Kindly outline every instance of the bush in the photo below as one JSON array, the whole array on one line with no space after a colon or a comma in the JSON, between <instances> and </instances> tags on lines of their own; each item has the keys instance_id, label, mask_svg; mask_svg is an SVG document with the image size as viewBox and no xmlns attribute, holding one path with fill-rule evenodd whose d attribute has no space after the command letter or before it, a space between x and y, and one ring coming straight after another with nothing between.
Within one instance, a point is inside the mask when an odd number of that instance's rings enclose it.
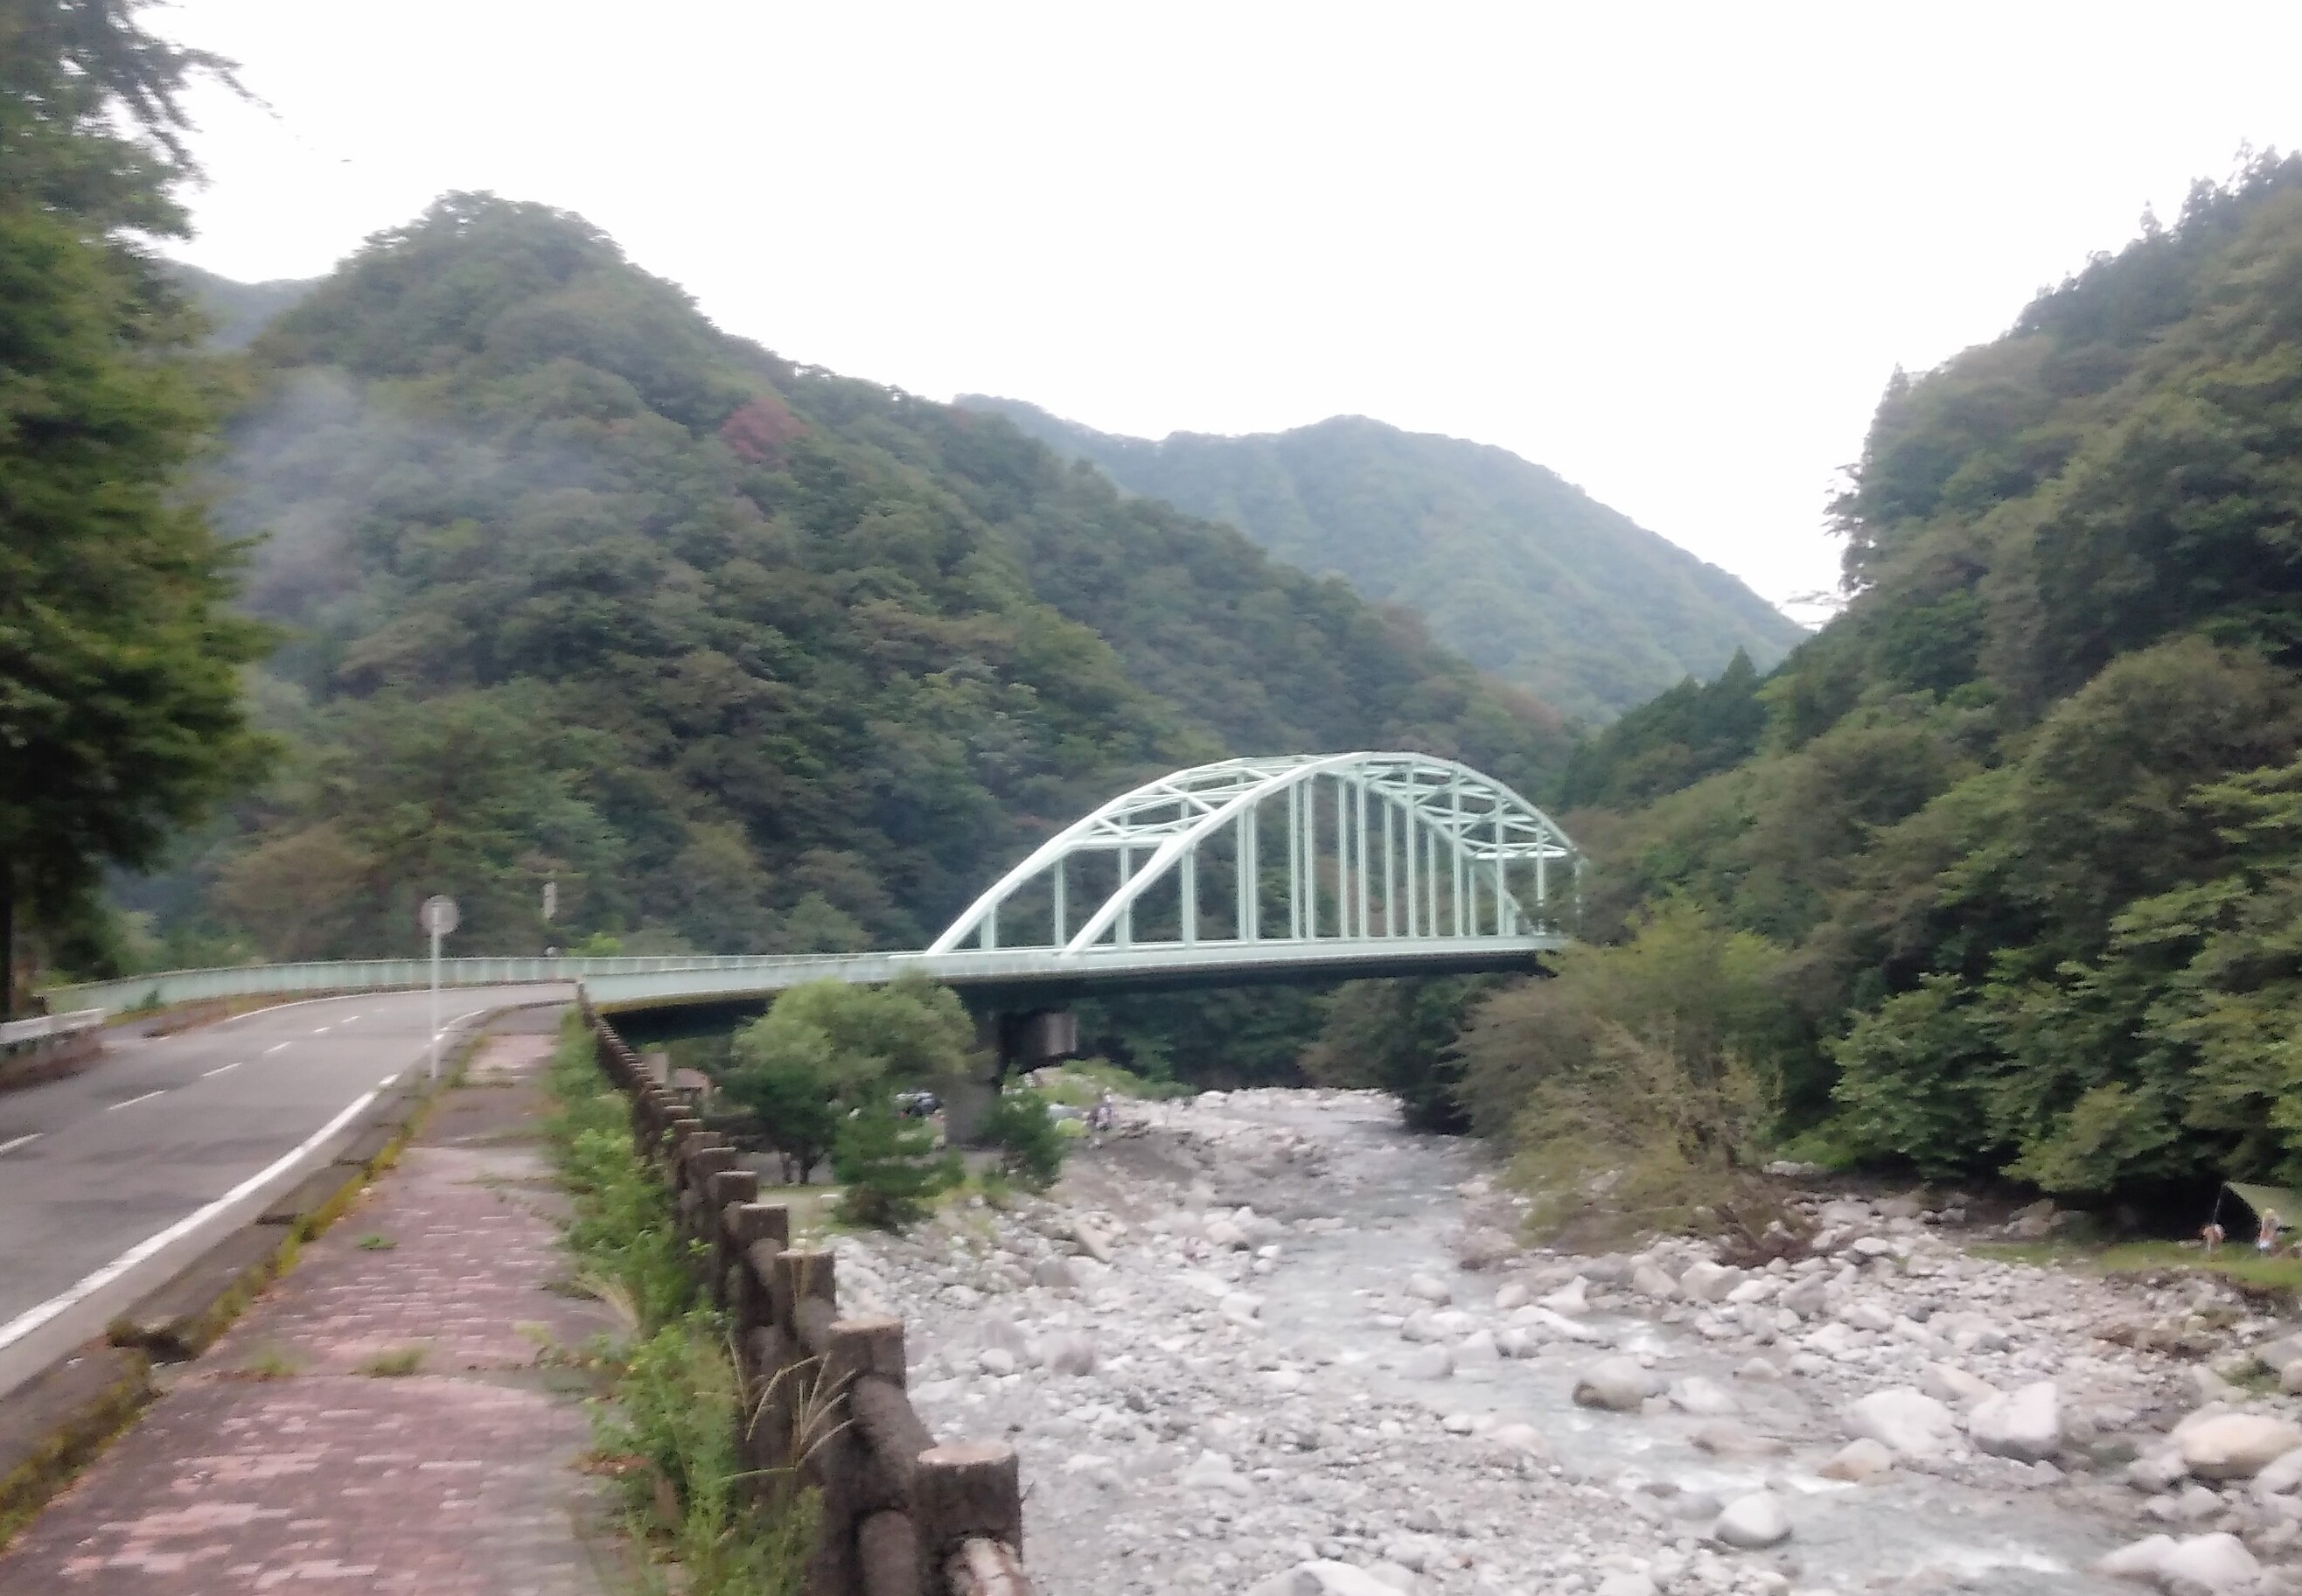
<instances>
[{"instance_id":1,"label":"bush","mask_svg":"<svg viewBox=\"0 0 2302 1596\"><path fill-rule=\"evenodd\" d=\"M835 1174L844 1188L841 1199L842 1213L849 1221L884 1229L896 1229L926 1215L936 1196L959 1183L964 1172L957 1155L935 1154L933 1127L927 1122L899 1118L888 1104L878 1101L859 1110L841 1125L833 1153Z\"/></svg>"},{"instance_id":2,"label":"bush","mask_svg":"<svg viewBox=\"0 0 2302 1596\"><path fill-rule=\"evenodd\" d=\"M1067 1140L1060 1123L1051 1114L1046 1098L1035 1090L1022 1089L1002 1093L982 1123L983 1141L999 1151L1002 1174L1031 1190L1044 1192L1060 1177Z\"/></svg>"}]
</instances>

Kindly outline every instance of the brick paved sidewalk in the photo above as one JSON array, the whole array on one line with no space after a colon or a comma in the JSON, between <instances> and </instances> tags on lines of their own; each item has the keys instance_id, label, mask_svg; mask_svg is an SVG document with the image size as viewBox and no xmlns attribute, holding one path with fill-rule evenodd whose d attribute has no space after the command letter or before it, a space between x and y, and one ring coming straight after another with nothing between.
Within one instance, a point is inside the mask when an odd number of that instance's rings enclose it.
<instances>
[{"instance_id":1,"label":"brick paved sidewalk","mask_svg":"<svg viewBox=\"0 0 2302 1596\"><path fill-rule=\"evenodd\" d=\"M0 1555L0 1596L234 1596L256 1592L406 1592L429 1596L603 1596L602 1489L574 1467L591 1433L576 1379L539 1364L545 1345L577 1346L609 1325L599 1306L550 1289L567 1273L551 1216L559 1209L535 1134L551 1013L513 1017L522 1032L494 1036L474 1062L467 1084L443 1096L416 1144L122 1438ZM421 1355L416 1373L378 1372Z\"/></svg>"}]
</instances>

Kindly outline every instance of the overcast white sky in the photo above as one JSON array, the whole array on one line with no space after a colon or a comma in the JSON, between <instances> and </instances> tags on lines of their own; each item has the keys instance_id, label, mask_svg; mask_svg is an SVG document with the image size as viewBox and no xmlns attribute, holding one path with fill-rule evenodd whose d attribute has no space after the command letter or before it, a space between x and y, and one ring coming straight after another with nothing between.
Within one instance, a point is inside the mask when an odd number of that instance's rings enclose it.
<instances>
[{"instance_id":1,"label":"overcast white sky","mask_svg":"<svg viewBox=\"0 0 2302 1596\"><path fill-rule=\"evenodd\" d=\"M1500 445L1543 464L1778 601L1836 580L1821 506L1895 363L1918 370L2003 330L2034 290L2132 237L2146 202L2171 221L2192 177L2227 175L2239 144L2302 145L2302 5L1664 4L895 4L702 0L642 7L578 0L185 0L153 18L175 37L236 57L269 113L204 92L197 147L210 173L186 258L240 280L312 275L449 189L483 189L581 211L650 270L684 284L720 324L792 357L941 399L969 390L1014 396L1115 433L1274 431L1346 412Z\"/></svg>"}]
</instances>

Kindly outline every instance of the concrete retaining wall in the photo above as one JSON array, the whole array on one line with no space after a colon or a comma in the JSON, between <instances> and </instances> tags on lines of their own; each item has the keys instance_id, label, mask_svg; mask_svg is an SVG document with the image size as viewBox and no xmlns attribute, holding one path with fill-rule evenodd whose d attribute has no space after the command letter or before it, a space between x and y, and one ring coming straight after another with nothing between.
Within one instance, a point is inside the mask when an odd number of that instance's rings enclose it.
<instances>
[{"instance_id":1,"label":"concrete retaining wall","mask_svg":"<svg viewBox=\"0 0 2302 1596\"><path fill-rule=\"evenodd\" d=\"M1004 1442L937 1443L907 1398L903 1322L886 1315L841 1315L832 1254L792 1247L787 1207L759 1201L756 1174L738 1168L735 1149L693 1118L677 1095L655 1081L614 1029L586 1001L582 1007L603 1071L629 1098L635 1141L663 1170L683 1231L704 1247L711 1298L729 1315L747 1389L762 1394L760 1409L744 1442L750 1466L773 1477L794 1464L822 1496L824 1520L809 1583L810 1596L1031 1596L1022 1561L1021 1490L1016 1453Z\"/></svg>"}]
</instances>

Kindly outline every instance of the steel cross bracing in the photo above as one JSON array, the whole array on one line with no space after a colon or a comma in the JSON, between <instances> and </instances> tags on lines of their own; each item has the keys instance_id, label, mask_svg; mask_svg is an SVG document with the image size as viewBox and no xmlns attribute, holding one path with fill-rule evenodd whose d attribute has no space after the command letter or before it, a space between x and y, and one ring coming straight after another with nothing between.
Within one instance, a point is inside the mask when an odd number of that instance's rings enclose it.
<instances>
[{"instance_id":1,"label":"steel cross bracing","mask_svg":"<svg viewBox=\"0 0 2302 1596\"><path fill-rule=\"evenodd\" d=\"M1404 752L1232 760L1174 773L1115 798L1038 848L985 893L926 951L837 954L449 959L441 962L448 985L579 981L602 1006L642 1006L757 998L819 979L874 985L912 973L961 987L1058 994L1294 977L1332 978L1522 967L1564 945L1576 916L1580 854L1557 825L1506 785L1456 762ZM373 960L172 971L46 991L52 1008L110 1012L230 995L390 989L424 984L423 961Z\"/></svg>"},{"instance_id":2,"label":"steel cross bracing","mask_svg":"<svg viewBox=\"0 0 2302 1596\"><path fill-rule=\"evenodd\" d=\"M926 951L932 956L970 949L1042 948L1063 959L1143 945L1337 941L1357 943L1551 935L1573 912L1582 856L1558 825L1509 787L1458 762L1412 752L1234 759L1172 773L1115 798L1044 844L977 899Z\"/></svg>"}]
</instances>

